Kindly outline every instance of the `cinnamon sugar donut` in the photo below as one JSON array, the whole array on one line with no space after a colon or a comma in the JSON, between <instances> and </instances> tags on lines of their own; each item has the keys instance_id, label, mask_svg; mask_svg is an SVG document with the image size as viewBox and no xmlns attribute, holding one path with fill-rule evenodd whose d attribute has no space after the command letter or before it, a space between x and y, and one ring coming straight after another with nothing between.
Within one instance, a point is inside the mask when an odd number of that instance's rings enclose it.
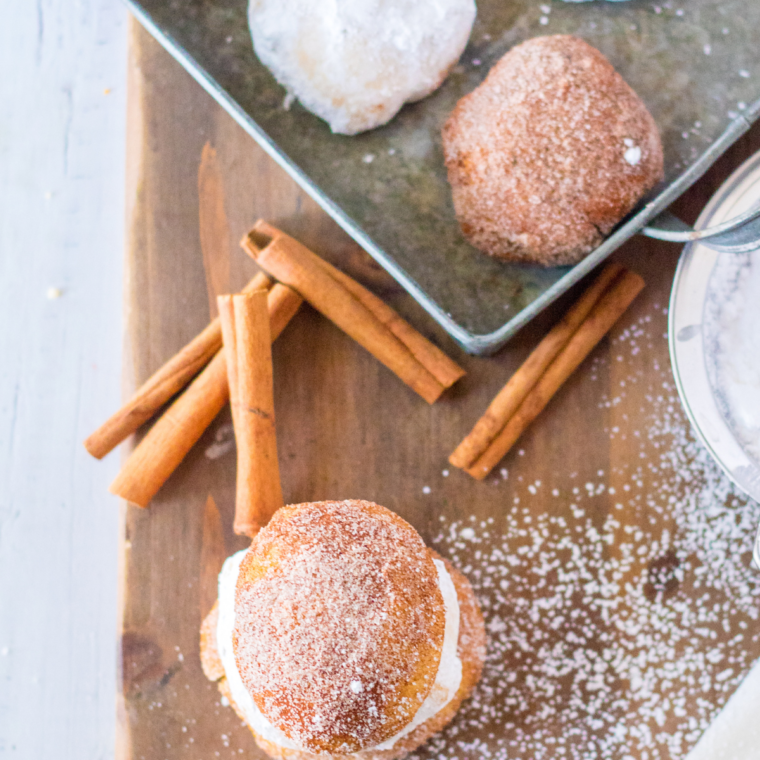
<instances>
[{"instance_id":1,"label":"cinnamon sugar donut","mask_svg":"<svg viewBox=\"0 0 760 760\"><path fill-rule=\"evenodd\" d=\"M532 39L513 48L492 68L486 79L477 89L460 100L443 128L444 153L457 216L464 235L479 249L497 258L548 265L574 264L590 252L663 176L663 151L657 127L645 105L600 52L579 38L560 35Z\"/></svg>"},{"instance_id":2,"label":"cinnamon sugar donut","mask_svg":"<svg viewBox=\"0 0 760 760\"><path fill-rule=\"evenodd\" d=\"M479 679L485 652L485 635L479 607L467 579L425 546L417 532L397 515L368 501L344 501L296 505L283 508L254 540L248 552L229 558L220 576L220 598L201 628L201 654L204 671L228 698L239 716L249 725L259 745L272 757L295 760L329 756L392 760L410 752L449 722Z\"/></svg>"}]
</instances>

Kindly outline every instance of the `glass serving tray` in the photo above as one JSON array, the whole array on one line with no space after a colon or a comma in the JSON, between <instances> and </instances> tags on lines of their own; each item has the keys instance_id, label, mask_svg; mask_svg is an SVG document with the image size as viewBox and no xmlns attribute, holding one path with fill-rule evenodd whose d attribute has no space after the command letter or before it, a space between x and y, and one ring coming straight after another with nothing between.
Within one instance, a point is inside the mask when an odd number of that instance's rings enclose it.
<instances>
[{"instance_id":1,"label":"glass serving tray","mask_svg":"<svg viewBox=\"0 0 760 760\"><path fill-rule=\"evenodd\" d=\"M492 353L508 338L668 206L703 173L760 116L760 2L756 0L686 0L572 3L555 0L481 0L470 43L454 71L437 93L418 103L406 106L388 125L356 137L333 135L326 124L296 103L286 104L286 92L258 60L249 37L246 0L126 0L135 15L226 110L334 217L336 221L409 291L430 314L470 353ZM561 33L578 35L602 51L649 107L661 131L665 152L665 180L604 243L575 267L544 268L498 262L475 250L461 235L455 216L441 150L440 129L458 99L478 86L494 63L512 46L531 37Z\"/></svg>"}]
</instances>

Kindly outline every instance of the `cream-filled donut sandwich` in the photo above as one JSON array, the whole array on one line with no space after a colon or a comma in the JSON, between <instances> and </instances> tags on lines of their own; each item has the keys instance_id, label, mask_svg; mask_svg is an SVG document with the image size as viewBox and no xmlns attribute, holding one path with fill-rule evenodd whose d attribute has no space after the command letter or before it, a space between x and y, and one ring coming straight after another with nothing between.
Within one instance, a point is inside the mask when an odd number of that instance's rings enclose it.
<instances>
[{"instance_id":1,"label":"cream-filled donut sandwich","mask_svg":"<svg viewBox=\"0 0 760 760\"><path fill-rule=\"evenodd\" d=\"M283 507L254 539L250 548L227 559L219 578L219 599L201 628L201 656L204 669L253 732L257 742L271 757L301 760L319 756L395 759L418 747L451 720L480 677L485 651L485 631L478 603L467 578L427 547L413 527L389 510L367 501L313 502Z\"/></svg>"}]
</instances>

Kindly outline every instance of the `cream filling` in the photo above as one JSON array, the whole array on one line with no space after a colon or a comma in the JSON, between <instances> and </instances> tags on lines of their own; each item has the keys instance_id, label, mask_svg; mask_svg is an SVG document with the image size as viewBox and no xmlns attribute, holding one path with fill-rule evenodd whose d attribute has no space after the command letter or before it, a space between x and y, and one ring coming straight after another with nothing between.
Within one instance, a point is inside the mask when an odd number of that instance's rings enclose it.
<instances>
[{"instance_id":1,"label":"cream filling","mask_svg":"<svg viewBox=\"0 0 760 760\"><path fill-rule=\"evenodd\" d=\"M285 748L299 750L301 749L264 717L244 685L236 663L233 647L233 632L235 621L235 592L241 564L247 550L242 550L226 560L220 573L218 587L219 591L218 604L217 649L225 672L232 698L250 727L264 739Z\"/></svg>"},{"instance_id":2,"label":"cream filling","mask_svg":"<svg viewBox=\"0 0 760 760\"><path fill-rule=\"evenodd\" d=\"M303 750L268 721L258 708L243 682L235 660L232 641L235 621L235 593L241 564L247 550L243 550L226 559L219 577L217 647L233 700L240 710L249 726L264 739L285 749ZM461 683L462 673L462 663L457 654L459 634L460 612L455 586L442 560L434 560L438 576L438 585L443 597L445 612L445 628L441 657L434 684L429 694L409 723L395 735L377 746L366 748L362 751L390 749L402 738L443 709L455 696Z\"/></svg>"}]
</instances>

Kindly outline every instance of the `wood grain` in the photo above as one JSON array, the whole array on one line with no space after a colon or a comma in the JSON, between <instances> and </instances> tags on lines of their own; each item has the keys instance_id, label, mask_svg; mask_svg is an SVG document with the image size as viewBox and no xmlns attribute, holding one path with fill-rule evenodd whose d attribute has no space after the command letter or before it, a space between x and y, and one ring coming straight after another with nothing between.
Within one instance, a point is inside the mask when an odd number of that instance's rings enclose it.
<instances>
[{"instance_id":1,"label":"wood grain","mask_svg":"<svg viewBox=\"0 0 760 760\"><path fill-rule=\"evenodd\" d=\"M559 541L572 515L573 488L603 481L586 521L600 530L609 518L623 519L617 506L634 470L646 493L657 494L658 474L639 468L642 455L656 457L660 443L634 434L657 407L668 365L665 308L679 250L661 242L634 240L615 259L642 275L649 285L620 322L564 386L497 469L503 471L481 483L447 466L446 458L502 386L578 293L572 293L523 331L495 358L468 357L458 350L410 298L374 275L359 277L468 370L466 376L432 408L410 392L365 351L310 308L301 309L273 348L279 461L286 504L329 498L369 498L398 512L443 554L461 553L461 565L476 579L482 559L475 545L458 549L446 532L468 524L501 536L519 517L525 530L509 547L516 555L532 540L531 525L547 524L545 541ZM194 173L206 142L214 148L224 187L230 236L239 240L257 218L265 218L348 272L362 259L356 247L145 33L138 32L134 40L137 62L130 75L139 81L146 134L143 152L130 158L143 167L130 253L129 327L137 383L188 339L208 317L208 285L200 242L196 183L183 181ZM128 510L124 530L131 546L124 571L123 689L127 714L120 745L123 758L196 758L243 756L263 758L251 737L200 671L197 624L210 605L211 572L203 563L218 567L220 548L231 554L248 542L232 533L235 487L234 448L218 455L231 421L225 410L162 489L149 512ZM525 697L499 729L510 744L510 760L534 760L526 739L540 720L542 703L520 682L513 687ZM464 757L459 741L493 741L475 725L482 716L469 712L439 744L418 756ZM715 681L686 706L700 726L717 713L737 685ZM646 502L624 517L650 536L677 529L676 519ZM553 741L567 741L576 753L593 751L573 744L573 731L585 725L561 710L542 723ZM537 647L506 651L494 672L523 674L537 666ZM503 602L507 625L525 606L541 603L541 587L527 583ZM578 612L612 642L619 640L613 624L583 602L582 588L577 589ZM609 757L665 760L660 746L647 749L633 743ZM230 284L234 289L251 276L251 264L243 254L230 259ZM747 655L760 656L760 641L750 637L732 650L745 675ZM538 621L534 632L551 645L561 645L567 633ZM673 593L687 605L697 597L690 575ZM612 702L605 705L616 725L637 720ZM620 350L632 332L643 331L638 352ZM558 694L569 703L575 695L571 681L557 681ZM640 582L649 570L638 565L629 571L631 582ZM493 605L487 615L494 639L499 631ZM667 712L662 732L675 730L676 716ZM481 585L483 602L494 605L494 590ZM757 129L744 143L745 155L760 139ZM680 207L692 218L698 193ZM725 162L706 180L708 184L731 169ZM698 731L682 744L682 757L698 737ZM715 630L716 641L728 647L728 635ZM619 697L629 699L628 684L619 683ZM737 499L737 513L753 508ZM617 548L609 546L603 556L613 559ZM601 657L601 641L588 650ZM714 604L727 602L716 593Z\"/></svg>"},{"instance_id":2,"label":"wood grain","mask_svg":"<svg viewBox=\"0 0 760 760\"><path fill-rule=\"evenodd\" d=\"M201 619L217 600L218 592L218 576L227 554L224 537L225 533L220 512L211 494L209 494L206 501L203 517L202 538L200 559L199 598L199 609L201 613ZM200 627L201 620L197 623Z\"/></svg>"},{"instance_id":3,"label":"wood grain","mask_svg":"<svg viewBox=\"0 0 760 760\"><path fill-rule=\"evenodd\" d=\"M207 141L202 150L198 175L199 226L201 247L208 286L209 308L211 314L215 316L217 312L216 298L220 295L230 292L230 253L229 228L225 208L225 196L223 180L218 162L216 150Z\"/></svg>"}]
</instances>

